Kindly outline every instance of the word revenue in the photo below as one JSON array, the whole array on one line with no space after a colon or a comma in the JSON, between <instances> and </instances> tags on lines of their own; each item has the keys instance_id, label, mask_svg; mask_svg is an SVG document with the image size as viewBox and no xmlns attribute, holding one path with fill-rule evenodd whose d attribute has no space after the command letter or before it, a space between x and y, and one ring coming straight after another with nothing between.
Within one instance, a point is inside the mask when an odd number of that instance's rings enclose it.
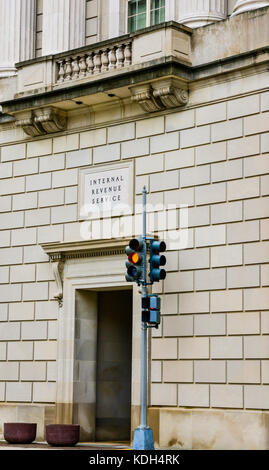
<instances>
[{"instance_id":1,"label":"word revenue","mask_svg":"<svg viewBox=\"0 0 269 470\"><path fill-rule=\"evenodd\" d=\"M91 190L92 195L92 199L91 201L94 206L94 204L103 203L107 203L113 201L113 202L120 201L121 199L120 194L116 194L121 191L121 186L114 186L112 187L96 188Z\"/></svg>"}]
</instances>

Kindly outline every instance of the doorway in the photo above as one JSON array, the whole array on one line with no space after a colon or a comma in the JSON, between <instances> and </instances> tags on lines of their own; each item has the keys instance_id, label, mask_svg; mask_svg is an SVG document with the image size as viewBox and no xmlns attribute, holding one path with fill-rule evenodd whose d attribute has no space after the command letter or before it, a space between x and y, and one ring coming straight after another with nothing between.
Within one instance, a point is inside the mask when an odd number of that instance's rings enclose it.
<instances>
[{"instance_id":1,"label":"doorway","mask_svg":"<svg viewBox=\"0 0 269 470\"><path fill-rule=\"evenodd\" d=\"M132 290L111 290L95 291L82 289L76 291L75 345L74 357L73 422L81 425L81 441L109 441L130 440L131 426L131 377L132 355Z\"/></svg>"},{"instance_id":2,"label":"doorway","mask_svg":"<svg viewBox=\"0 0 269 470\"><path fill-rule=\"evenodd\" d=\"M131 355L132 349L131 345L132 341L132 298L131 291L100 292L98 295L98 318L97 341L96 405L96 441L117 440L130 440L131 414Z\"/></svg>"}]
</instances>

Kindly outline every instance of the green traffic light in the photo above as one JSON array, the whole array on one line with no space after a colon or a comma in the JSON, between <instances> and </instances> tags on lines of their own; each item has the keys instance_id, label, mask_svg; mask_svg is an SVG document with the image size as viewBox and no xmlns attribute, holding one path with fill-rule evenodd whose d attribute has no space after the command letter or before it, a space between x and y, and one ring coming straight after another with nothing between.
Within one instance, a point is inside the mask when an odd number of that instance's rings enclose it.
<instances>
[{"instance_id":1,"label":"green traffic light","mask_svg":"<svg viewBox=\"0 0 269 470\"><path fill-rule=\"evenodd\" d=\"M129 266L127 270L127 274L135 280L139 279L142 273L142 271L139 267L135 266Z\"/></svg>"}]
</instances>

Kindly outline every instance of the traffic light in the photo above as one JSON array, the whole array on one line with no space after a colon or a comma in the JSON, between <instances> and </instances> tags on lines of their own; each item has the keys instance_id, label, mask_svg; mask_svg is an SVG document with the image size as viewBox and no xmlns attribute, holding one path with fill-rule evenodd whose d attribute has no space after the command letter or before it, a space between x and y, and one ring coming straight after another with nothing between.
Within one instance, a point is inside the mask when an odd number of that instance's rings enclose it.
<instances>
[{"instance_id":1,"label":"traffic light","mask_svg":"<svg viewBox=\"0 0 269 470\"><path fill-rule=\"evenodd\" d=\"M164 266L166 263L166 256L162 255L159 254L165 252L166 248L166 243L163 241L151 240L150 243L150 271L149 275L151 283L155 282L159 282L161 280L165 279L166 275L166 271L164 269L160 269L160 266Z\"/></svg>"},{"instance_id":2,"label":"traffic light","mask_svg":"<svg viewBox=\"0 0 269 470\"><path fill-rule=\"evenodd\" d=\"M139 284L141 283L143 276L143 268L145 260L144 245L144 241L142 237L131 240L125 250L128 257L126 263L127 272L125 276L127 282L136 282Z\"/></svg>"}]
</instances>

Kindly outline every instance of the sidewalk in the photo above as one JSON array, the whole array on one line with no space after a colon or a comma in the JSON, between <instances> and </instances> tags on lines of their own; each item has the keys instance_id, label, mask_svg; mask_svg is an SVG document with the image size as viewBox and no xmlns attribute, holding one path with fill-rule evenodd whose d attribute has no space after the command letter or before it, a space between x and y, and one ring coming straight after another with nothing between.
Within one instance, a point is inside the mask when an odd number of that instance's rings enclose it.
<instances>
[{"instance_id":1,"label":"sidewalk","mask_svg":"<svg viewBox=\"0 0 269 470\"><path fill-rule=\"evenodd\" d=\"M74 446L51 446L44 442L34 442L31 444L10 444L5 441L0 441L0 451L3 450L85 450L89 451L94 450L94 451L99 450L133 450L128 443L116 443L114 442L110 443L106 442L104 443L100 442L96 443L92 442L88 443L79 443Z\"/></svg>"}]
</instances>

